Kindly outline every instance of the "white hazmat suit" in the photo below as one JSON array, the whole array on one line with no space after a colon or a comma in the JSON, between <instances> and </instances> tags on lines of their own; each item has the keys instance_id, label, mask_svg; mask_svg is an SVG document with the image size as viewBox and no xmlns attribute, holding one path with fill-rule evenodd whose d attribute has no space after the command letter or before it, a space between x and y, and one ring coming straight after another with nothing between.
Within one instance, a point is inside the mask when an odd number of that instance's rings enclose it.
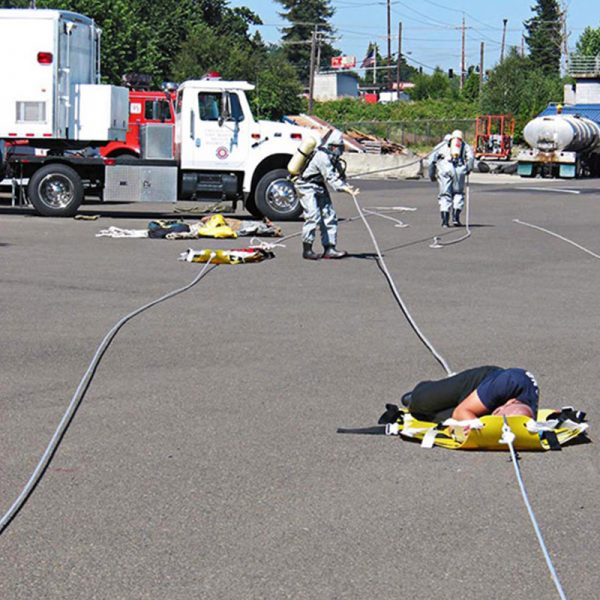
<instances>
[{"instance_id":1,"label":"white hazmat suit","mask_svg":"<svg viewBox=\"0 0 600 600\"><path fill-rule=\"evenodd\" d=\"M443 227L449 226L450 209L452 209L453 222L454 226L461 226L460 219L460 214L464 206L465 183L466 177L472 170L474 165L474 155L472 149L463 139L462 131L455 130L450 136L446 136L445 140L434 149L429 158L429 174L431 179L437 178L439 186L438 200L441 213Z\"/></svg>"},{"instance_id":2,"label":"white hazmat suit","mask_svg":"<svg viewBox=\"0 0 600 600\"><path fill-rule=\"evenodd\" d=\"M343 139L340 132L334 131L326 142L326 146L320 146L310 159L305 169L295 182L295 186L299 196L299 200L304 210L304 223L302 231L302 238L304 249L303 258L315 259L319 257L312 252L312 245L315 240L317 227L320 228L321 240L325 251L322 258L342 258L347 253L336 250L337 236L337 216L327 187L327 183L336 191L355 192L353 188L346 183L344 170L340 167L339 158L343 150Z\"/></svg>"}]
</instances>

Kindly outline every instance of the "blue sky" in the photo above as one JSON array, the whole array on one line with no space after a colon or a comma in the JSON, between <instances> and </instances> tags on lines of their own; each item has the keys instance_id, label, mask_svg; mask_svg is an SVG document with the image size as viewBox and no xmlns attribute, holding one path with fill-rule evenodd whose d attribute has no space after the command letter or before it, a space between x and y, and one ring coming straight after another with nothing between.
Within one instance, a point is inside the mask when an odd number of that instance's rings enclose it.
<instances>
[{"instance_id":1,"label":"blue sky","mask_svg":"<svg viewBox=\"0 0 600 600\"><path fill-rule=\"evenodd\" d=\"M480 42L485 42L485 67L489 68L499 60L501 47L503 19L508 18L506 40L506 46L520 46L523 30L522 22L533 15L530 7L536 3L532 0L481 0L477 2L462 0L391 0L392 53L397 51L398 23L403 23L402 50L409 62L415 66L424 65L426 72L438 65L445 69L454 68L457 73L460 66L461 42L460 24L464 13L466 24L466 64L479 64ZM364 58L369 41L378 42L382 56L387 54L387 0L332 0L331 5L337 10L331 21L337 31L334 45L346 54L356 56L359 63ZM573 48L585 26L600 27L600 0L565 0L569 38L569 47ZM275 44L280 40L280 28L287 24L278 14L283 8L272 0L230 0L230 6L247 6L260 16L265 25L258 28L264 39Z\"/></svg>"}]
</instances>

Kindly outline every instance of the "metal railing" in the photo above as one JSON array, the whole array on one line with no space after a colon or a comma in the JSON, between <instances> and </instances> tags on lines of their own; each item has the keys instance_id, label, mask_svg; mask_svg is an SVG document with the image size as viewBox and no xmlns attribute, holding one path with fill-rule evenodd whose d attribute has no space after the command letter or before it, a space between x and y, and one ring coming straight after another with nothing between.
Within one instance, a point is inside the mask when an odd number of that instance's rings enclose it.
<instances>
[{"instance_id":1,"label":"metal railing","mask_svg":"<svg viewBox=\"0 0 600 600\"><path fill-rule=\"evenodd\" d=\"M466 140L470 143L474 142L475 134L475 118L469 119L441 119L437 120L423 119L407 121L368 121L334 122L334 126L346 132L354 130L406 146L419 146L434 145L443 139L445 135L456 129L462 130Z\"/></svg>"},{"instance_id":2,"label":"metal railing","mask_svg":"<svg viewBox=\"0 0 600 600\"><path fill-rule=\"evenodd\" d=\"M594 57L590 56L572 55L569 62L568 71L569 75L576 77L584 76L591 77L600 77L600 54Z\"/></svg>"}]
</instances>

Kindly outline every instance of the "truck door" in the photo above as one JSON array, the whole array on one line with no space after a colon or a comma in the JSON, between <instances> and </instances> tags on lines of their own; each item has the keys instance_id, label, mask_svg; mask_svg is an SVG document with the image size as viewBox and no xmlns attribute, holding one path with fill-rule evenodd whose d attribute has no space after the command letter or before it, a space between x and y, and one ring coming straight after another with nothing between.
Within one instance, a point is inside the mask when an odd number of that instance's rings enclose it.
<instances>
[{"instance_id":1,"label":"truck door","mask_svg":"<svg viewBox=\"0 0 600 600\"><path fill-rule=\"evenodd\" d=\"M250 130L252 119L245 95L234 91L221 92L217 90L197 92L193 114L194 123L189 130L192 140L190 156L186 156L186 168L202 170L243 170L248 156L250 141Z\"/></svg>"}]
</instances>

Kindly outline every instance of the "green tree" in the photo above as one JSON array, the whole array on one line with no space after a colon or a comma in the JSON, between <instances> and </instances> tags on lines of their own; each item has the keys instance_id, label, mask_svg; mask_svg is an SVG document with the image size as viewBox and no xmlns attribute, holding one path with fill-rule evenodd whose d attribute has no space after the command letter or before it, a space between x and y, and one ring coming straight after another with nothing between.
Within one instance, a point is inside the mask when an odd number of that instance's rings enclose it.
<instances>
[{"instance_id":1,"label":"green tree","mask_svg":"<svg viewBox=\"0 0 600 600\"><path fill-rule=\"evenodd\" d=\"M476 100L479 96L480 92L480 88L479 73L473 68L469 68L468 75L465 80L462 92L461 93L462 97L470 101Z\"/></svg>"},{"instance_id":2,"label":"green tree","mask_svg":"<svg viewBox=\"0 0 600 600\"><path fill-rule=\"evenodd\" d=\"M551 101L559 101L562 97L562 83L558 75L547 75L540 69L536 69L530 57L522 57L514 47L506 59L489 72L488 79L483 88L480 104L482 112L490 114L513 114L516 118L518 131L530 120L537 114Z\"/></svg>"},{"instance_id":3,"label":"green tree","mask_svg":"<svg viewBox=\"0 0 600 600\"><path fill-rule=\"evenodd\" d=\"M583 56L590 56L594 57L600 55L600 28L594 28L587 26L576 43L576 54Z\"/></svg>"},{"instance_id":4,"label":"green tree","mask_svg":"<svg viewBox=\"0 0 600 600\"><path fill-rule=\"evenodd\" d=\"M317 39L319 44L320 66L330 64L330 59L338 53L328 41L334 32L333 28L329 22L335 11L331 6L330 0L276 0L285 10L279 15L291 23L289 27L283 28L282 38L288 60L296 69L302 81L307 82L309 76L310 64L311 41L313 33L317 31Z\"/></svg>"},{"instance_id":5,"label":"green tree","mask_svg":"<svg viewBox=\"0 0 600 600\"><path fill-rule=\"evenodd\" d=\"M454 99L458 96L455 85L452 84L449 77L438 67L429 75L422 73L417 74L413 79L415 87L408 92L413 100L438 99Z\"/></svg>"},{"instance_id":6,"label":"green tree","mask_svg":"<svg viewBox=\"0 0 600 600\"><path fill-rule=\"evenodd\" d=\"M561 48L563 40L562 31L562 14L557 0L538 0L531 10L536 14L532 18L524 22L524 26L527 32L525 39L530 50L531 61L534 67L542 70L547 75L558 75L560 71Z\"/></svg>"}]
</instances>

